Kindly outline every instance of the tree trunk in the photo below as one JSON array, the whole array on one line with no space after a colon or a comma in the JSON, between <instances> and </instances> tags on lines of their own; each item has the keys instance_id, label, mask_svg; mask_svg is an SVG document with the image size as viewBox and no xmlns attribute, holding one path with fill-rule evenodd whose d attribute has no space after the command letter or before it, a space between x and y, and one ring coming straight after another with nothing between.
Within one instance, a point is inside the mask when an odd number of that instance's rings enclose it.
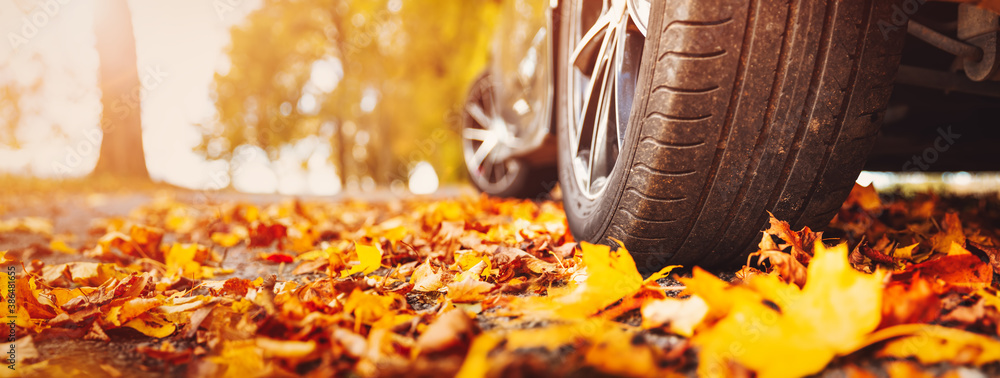
<instances>
[{"instance_id":1,"label":"tree trunk","mask_svg":"<svg viewBox=\"0 0 1000 378\"><path fill-rule=\"evenodd\" d=\"M102 91L102 103L103 109L101 123L103 138L98 161L94 171L94 175L109 175L148 179L149 175L146 166L142 138L140 99L142 87L139 78L137 66L136 46L130 11L126 0L103 0L96 3L95 23L96 45L99 57L99 84Z\"/></svg>"}]
</instances>

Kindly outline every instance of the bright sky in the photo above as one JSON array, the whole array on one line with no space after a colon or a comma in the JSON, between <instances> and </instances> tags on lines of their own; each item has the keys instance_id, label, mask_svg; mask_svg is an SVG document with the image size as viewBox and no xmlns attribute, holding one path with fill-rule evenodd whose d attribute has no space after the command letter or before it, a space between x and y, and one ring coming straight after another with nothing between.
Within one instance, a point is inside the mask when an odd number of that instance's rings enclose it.
<instances>
[{"instance_id":1,"label":"bright sky","mask_svg":"<svg viewBox=\"0 0 1000 378\"><path fill-rule=\"evenodd\" d=\"M96 163L99 147L98 123L101 109L97 77L98 62L93 31L93 2L85 0L48 0L40 1L0 0L0 33L5 37L0 46L0 74L5 79L13 77L26 85L43 76L44 86L39 100L25 106L36 109L17 134L24 147L18 150L0 149L0 170L40 176L77 176L87 174ZM228 172L227 163L206 161L190 150L201 141L195 124L209 121L215 112L209 93L213 72L229 63L223 51L229 42L228 27L242 21L248 13L260 5L260 0L131 0L130 5L136 37L139 75L144 87L141 102L144 144L147 166L154 179L194 188L224 186L230 182L228 177L219 178L218 171ZM263 187L245 189L256 191L282 190L278 182L289 181L285 191L303 192L301 185L316 184L311 192L327 192L335 179L331 166L321 175L275 169L281 162L268 162L261 151L250 149L246 166L235 170L246 174L234 183L265 180ZM316 141L307 141L304 160L324 152ZM326 166L324 159L313 158L310 166ZM273 170L292 177L281 180ZM70 167L68 174L59 167Z\"/></svg>"}]
</instances>

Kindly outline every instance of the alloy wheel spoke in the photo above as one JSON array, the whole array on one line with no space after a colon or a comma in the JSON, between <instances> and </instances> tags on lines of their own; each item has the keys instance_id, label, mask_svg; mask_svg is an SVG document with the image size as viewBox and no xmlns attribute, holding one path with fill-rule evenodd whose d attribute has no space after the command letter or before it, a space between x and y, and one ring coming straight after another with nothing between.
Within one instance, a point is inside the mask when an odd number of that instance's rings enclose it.
<instances>
[{"instance_id":1,"label":"alloy wheel spoke","mask_svg":"<svg viewBox=\"0 0 1000 378\"><path fill-rule=\"evenodd\" d=\"M616 48L614 65L616 73L615 81L616 85L614 95L616 112L615 117L617 145L620 151L623 147L626 129L632 106L633 97L635 92L644 39L636 36L634 32L629 31L628 26L630 22L630 18L623 18L619 27L619 34Z\"/></svg>"},{"instance_id":2,"label":"alloy wheel spoke","mask_svg":"<svg viewBox=\"0 0 1000 378\"><path fill-rule=\"evenodd\" d=\"M582 109L582 113L574 123L579 125L575 131L577 143L576 151L573 151L575 156L580 151L581 145L587 141L583 137L585 131L584 127L591 109L591 105L595 97L600 101L601 94L606 83L607 72L611 67L604 63L608 61L607 57L608 45L611 41L610 35L614 33L605 33L596 57L593 71L584 95L584 101Z\"/></svg>"},{"instance_id":3,"label":"alloy wheel spoke","mask_svg":"<svg viewBox=\"0 0 1000 378\"><path fill-rule=\"evenodd\" d=\"M490 131L483 129L475 129L467 128L463 130L463 138L470 140L479 141L484 141L491 136Z\"/></svg>"},{"instance_id":4,"label":"alloy wheel spoke","mask_svg":"<svg viewBox=\"0 0 1000 378\"><path fill-rule=\"evenodd\" d=\"M611 23L611 19L609 14L605 12L587 32L578 43L570 58L570 62L585 74L590 74L596 70L596 66L591 70L591 64L600 59L591 59L595 53L601 53L607 40L606 35L607 29ZM598 40L600 40L600 47L598 47Z\"/></svg>"},{"instance_id":5,"label":"alloy wheel spoke","mask_svg":"<svg viewBox=\"0 0 1000 378\"><path fill-rule=\"evenodd\" d=\"M487 115L483 109L479 104L470 103L466 106L466 110L479 125L487 130L492 124L492 118Z\"/></svg>"},{"instance_id":6,"label":"alloy wheel spoke","mask_svg":"<svg viewBox=\"0 0 1000 378\"><path fill-rule=\"evenodd\" d=\"M497 145L498 143L497 138L491 135L485 139L476 151L473 160L475 167L482 167L483 163Z\"/></svg>"},{"instance_id":7,"label":"alloy wheel spoke","mask_svg":"<svg viewBox=\"0 0 1000 378\"><path fill-rule=\"evenodd\" d=\"M613 52L610 56L605 56L603 61L597 63L602 67L601 89L594 119L596 123L591 141L590 167L589 178L591 185L600 177L606 174L602 163L608 158L607 140L609 131L608 121L610 117L612 103L614 99L615 87L613 64L617 58ZM610 43L606 51L615 51L617 43L616 33L611 33L609 37Z\"/></svg>"}]
</instances>

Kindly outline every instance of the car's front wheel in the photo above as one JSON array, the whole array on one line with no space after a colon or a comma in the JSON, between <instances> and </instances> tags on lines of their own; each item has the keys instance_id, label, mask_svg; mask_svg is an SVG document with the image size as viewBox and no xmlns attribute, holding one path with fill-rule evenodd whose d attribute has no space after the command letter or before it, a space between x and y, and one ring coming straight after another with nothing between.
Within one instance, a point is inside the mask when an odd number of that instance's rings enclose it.
<instances>
[{"instance_id":1,"label":"car's front wheel","mask_svg":"<svg viewBox=\"0 0 1000 378\"><path fill-rule=\"evenodd\" d=\"M576 239L607 243L611 237L624 241L644 271L670 264L699 265L732 264L757 239L768 210L796 225L823 226L834 215L852 187L877 134L898 64L903 32L881 34L876 22L890 18L894 1L870 0L664 0L565 0L560 3L556 116L560 159L559 175L568 221Z\"/></svg>"}]
</instances>

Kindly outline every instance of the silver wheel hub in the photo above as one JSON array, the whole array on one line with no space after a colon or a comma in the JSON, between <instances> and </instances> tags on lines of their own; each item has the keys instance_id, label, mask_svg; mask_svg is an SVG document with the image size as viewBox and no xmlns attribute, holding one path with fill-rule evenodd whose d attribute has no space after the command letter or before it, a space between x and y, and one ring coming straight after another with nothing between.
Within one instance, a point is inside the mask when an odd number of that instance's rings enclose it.
<instances>
[{"instance_id":1,"label":"silver wheel hub","mask_svg":"<svg viewBox=\"0 0 1000 378\"><path fill-rule=\"evenodd\" d=\"M565 92L569 99L568 130L574 177L578 186L586 197L594 198L601 194L605 188L623 144L634 97L651 4L649 0L578 0L565 4L571 7L567 28L570 40L568 64L563 65L567 71Z\"/></svg>"}]
</instances>

